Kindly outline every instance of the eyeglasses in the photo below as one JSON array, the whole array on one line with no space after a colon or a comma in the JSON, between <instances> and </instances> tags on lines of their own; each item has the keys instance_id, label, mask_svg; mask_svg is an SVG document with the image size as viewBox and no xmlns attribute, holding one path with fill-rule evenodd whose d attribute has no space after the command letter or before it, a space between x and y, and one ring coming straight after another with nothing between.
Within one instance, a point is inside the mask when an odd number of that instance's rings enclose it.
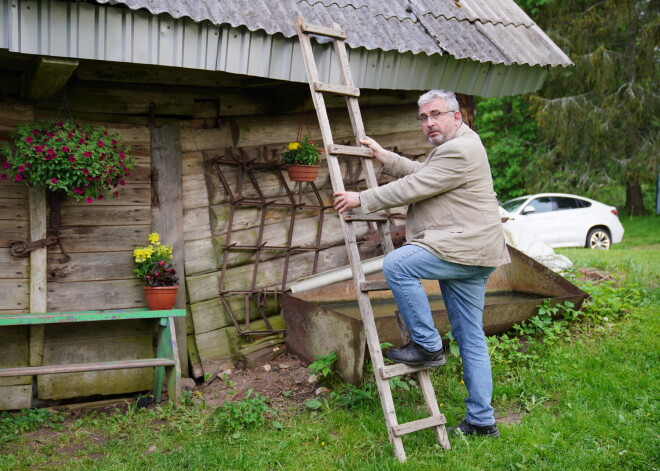
<instances>
[{"instance_id":1,"label":"eyeglasses","mask_svg":"<svg viewBox=\"0 0 660 471\"><path fill-rule=\"evenodd\" d=\"M432 112L429 116L425 115L421 115L417 117L417 121L418 120L425 123L426 122L430 119L436 120L443 114L452 113L456 112L452 110L448 111L440 112Z\"/></svg>"}]
</instances>

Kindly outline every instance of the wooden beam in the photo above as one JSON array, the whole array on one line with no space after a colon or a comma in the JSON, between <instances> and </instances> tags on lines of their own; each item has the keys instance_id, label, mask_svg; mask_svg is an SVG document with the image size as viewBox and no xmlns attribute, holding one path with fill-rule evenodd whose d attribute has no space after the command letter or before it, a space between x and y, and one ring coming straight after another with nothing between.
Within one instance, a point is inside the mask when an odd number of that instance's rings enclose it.
<instances>
[{"instance_id":1,"label":"wooden beam","mask_svg":"<svg viewBox=\"0 0 660 471\"><path fill-rule=\"evenodd\" d=\"M23 74L21 78L21 98L27 100L43 100L51 97L55 95L64 87L71 76L78 66L78 60L52 57L45 57L41 56L36 58L28 67Z\"/></svg>"},{"instance_id":2,"label":"wooden beam","mask_svg":"<svg viewBox=\"0 0 660 471\"><path fill-rule=\"evenodd\" d=\"M158 196L158 204L151 207L152 231L160 233L162 243L173 246L173 259L179 278L180 287L175 305L176 309L186 309L186 294L184 244L183 226L182 173L181 129L175 125L164 125L151 128L151 137L152 167L158 170L158 178L155 190ZM175 327L182 373L187 376L188 368L186 332L186 318L176 318Z\"/></svg>"},{"instance_id":3,"label":"wooden beam","mask_svg":"<svg viewBox=\"0 0 660 471\"><path fill-rule=\"evenodd\" d=\"M44 247L30 252L30 313L42 313L47 312L47 248ZM39 185L29 189L30 240L30 241L45 238L47 230L46 200L45 189ZM42 364L44 348L44 334L45 330L43 325L30 326L30 340L29 344L30 360L30 366L38 366Z\"/></svg>"}]
</instances>

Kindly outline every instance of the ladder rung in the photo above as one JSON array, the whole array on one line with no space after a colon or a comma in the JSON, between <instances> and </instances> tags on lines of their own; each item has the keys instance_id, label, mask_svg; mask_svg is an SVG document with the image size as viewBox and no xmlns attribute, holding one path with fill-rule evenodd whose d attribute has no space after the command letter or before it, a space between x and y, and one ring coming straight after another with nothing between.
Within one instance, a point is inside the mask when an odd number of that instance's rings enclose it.
<instances>
[{"instance_id":1,"label":"ladder rung","mask_svg":"<svg viewBox=\"0 0 660 471\"><path fill-rule=\"evenodd\" d=\"M363 213L350 213L343 216L344 221L368 221L372 222L387 221L389 218L386 213L371 213L367 214Z\"/></svg>"},{"instance_id":2,"label":"ladder rung","mask_svg":"<svg viewBox=\"0 0 660 471\"><path fill-rule=\"evenodd\" d=\"M327 83L323 82L314 82L313 84L315 91L320 92L324 92L347 96L358 97L360 96L360 90L359 88L336 84Z\"/></svg>"},{"instance_id":3,"label":"ladder rung","mask_svg":"<svg viewBox=\"0 0 660 471\"><path fill-rule=\"evenodd\" d=\"M392 426L392 431L395 436L400 436L420 430L426 429L446 424L446 418L442 413L440 415L430 417L406 423Z\"/></svg>"},{"instance_id":4,"label":"ladder rung","mask_svg":"<svg viewBox=\"0 0 660 471\"><path fill-rule=\"evenodd\" d=\"M304 22L300 25L303 32L308 33L329 37L341 39L346 39L346 34L343 30L311 24Z\"/></svg>"},{"instance_id":5,"label":"ladder rung","mask_svg":"<svg viewBox=\"0 0 660 471\"><path fill-rule=\"evenodd\" d=\"M428 367L424 366L412 366L401 363L397 363L392 365L385 365L379 369L381 378L385 380L401 376L408 374L414 373L428 369Z\"/></svg>"},{"instance_id":6,"label":"ladder rung","mask_svg":"<svg viewBox=\"0 0 660 471\"><path fill-rule=\"evenodd\" d=\"M375 291L385 291L390 290L389 285L384 281L365 281L360 283L360 291L364 292Z\"/></svg>"},{"instance_id":7,"label":"ladder rung","mask_svg":"<svg viewBox=\"0 0 660 471\"><path fill-rule=\"evenodd\" d=\"M328 146L328 153L335 155L356 156L369 158L373 158L372 150L366 147L348 146L333 144Z\"/></svg>"}]
</instances>

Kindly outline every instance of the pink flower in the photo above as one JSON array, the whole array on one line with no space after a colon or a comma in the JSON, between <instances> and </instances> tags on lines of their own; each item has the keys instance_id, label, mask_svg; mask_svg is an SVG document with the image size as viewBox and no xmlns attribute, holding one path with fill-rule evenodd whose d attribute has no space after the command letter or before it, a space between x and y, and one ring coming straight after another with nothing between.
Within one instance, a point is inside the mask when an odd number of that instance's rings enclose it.
<instances>
[{"instance_id":1,"label":"pink flower","mask_svg":"<svg viewBox=\"0 0 660 471\"><path fill-rule=\"evenodd\" d=\"M97 200L103 200L104 198L104 196L102 195L98 195L97 198Z\"/></svg>"},{"instance_id":2,"label":"pink flower","mask_svg":"<svg viewBox=\"0 0 660 471\"><path fill-rule=\"evenodd\" d=\"M121 158L122 160L125 159L126 155L125 157L125 154L123 150L121 151L119 151L120 160Z\"/></svg>"},{"instance_id":3,"label":"pink flower","mask_svg":"<svg viewBox=\"0 0 660 471\"><path fill-rule=\"evenodd\" d=\"M84 152L83 155L88 158L92 157L91 156L91 152L87 151L89 152Z\"/></svg>"},{"instance_id":4,"label":"pink flower","mask_svg":"<svg viewBox=\"0 0 660 471\"><path fill-rule=\"evenodd\" d=\"M25 140L27 143L31 143L33 142L33 138L29 136L25 138Z\"/></svg>"},{"instance_id":5,"label":"pink flower","mask_svg":"<svg viewBox=\"0 0 660 471\"><path fill-rule=\"evenodd\" d=\"M56 184L58 182L57 178L51 178L51 180L50 180L52 184Z\"/></svg>"},{"instance_id":6,"label":"pink flower","mask_svg":"<svg viewBox=\"0 0 660 471\"><path fill-rule=\"evenodd\" d=\"M163 267L165 265L165 261L159 261L158 264L159 266Z\"/></svg>"},{"instance_id":7,"label":"pink flower","mask_svg":"<svg viewBox=\"0 0 660 471\"><path fill-rule=\"evenodd\" d=\"M7 178L7 174L5 173L1 174L0 175L0 180L6 180Z\"/></svg>"},{"instance_id":8,"label":"pink flower","mask_svg":"<svg viewBox=\"0 0 660 471\"><path fill-rule=\"evenodd\" d=\"M26 167L23 165L19 165L18 168L18 172L22 172L25 171Z\"/></svg>"},{"instance_id":9,"label":"pink flower","mask_svg":"<svg viewBox=\"0 0 660 471\"><path fill-rule=\"evenodd\" d=\"M85 144L86 142L86 140L82 138L80 139L79 140L80 144Z\"/></svg>"},{"instance_id":10,"label":"pink flower","mask_svg":"<svg viewBox=\"0 0 660 471\"><path fill-rule=\"evenodd\" d=\"M86 201L88 202L86 203L91 203L95 200L91 197L87 197Z\"/></svg>"},{"instance_id":11,"label":"pink flower","mask_svg":"<svg viewBox=\"0 0 660 471\"><path fill-rule=\"evenodd\" d=\"M65 146L63 146L62 149L63 152L68 153L70 151L69 147Z\"/></svg>"},{"instance_id":12,"label":"pink flower","mask_svg":"<svg viewBox=\"0 0 660 471\"><path fill-rule=\"evenodd\" d=\"M84 194L84 190L81 188L77 187L73 189L74 193L79 194Z\"/></svg>"},{"instance_id":13,"label":"pink flower","mask_svg":"<svg viewBox=\"0 0 660 471\"><path fill-rule=\"evenodd\" d=\"M75 162L76 160L74 156L72 155L69 156L69 161L71 162Z\"/></svg>"},{"instance_id":14,"label":"pink flower","mask_svg":"<svg viewBox=\"0 0 660 471\"><path fill-rule=\"evenodd\" d=\"M4 162L3 164L3 168L8 169L10 168L10 166L9 162Z\"/></svg>"},{"instance_id":15,"label":"pink flower","mask_svg":"<svg viewBox=\"0 0 660 471\"><path fill-rule=\"evenodd\" d=\"M82 169L82 173L85 175L89 175L89 171L85 168L86 169Z\"/></svg>"},{"instance_id":16,"label":"pink flower","mask_svg":"<svg viewBox=\"0 0 660 471\"><path fill-rule=\"evenodd\" d=\"M18 182L22 181L24 178L21 174L15 176L15 181Z\"/></svg>"},{"instance_id":17,"label":"pink flower","mask_svg":"<svg viewBox=\"0 0 660 471\"><path fill-rule=\"evenodd\" d=\"M97 143L98 146L101 147L104 145L104 142L100 140L98 140Z\"/></svg>"}]
</instances>

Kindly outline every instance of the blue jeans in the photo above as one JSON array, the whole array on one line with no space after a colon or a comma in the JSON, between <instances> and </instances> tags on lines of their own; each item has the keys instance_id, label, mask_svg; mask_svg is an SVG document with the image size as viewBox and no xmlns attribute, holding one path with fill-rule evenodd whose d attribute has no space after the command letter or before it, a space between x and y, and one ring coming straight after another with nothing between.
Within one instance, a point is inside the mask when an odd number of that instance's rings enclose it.
<instances>
[{"instance_id":1,"label":"blue jeans","mask_svg":"<svg viewBox=\"0 0 660 471\"><path fill-rule=\"evenodd\" d=\"M482 426L495 424L494 411L491 405L493 384L488 350L482 322L486 282L495 267L468 266L444 261L422 247L414 245L406 245L388 254L385 258L383 268L385 278L391 289L402 317L411 334L412 340L429 351L436 351L442 348L442 340L434 324L428 299L421 283L420 279L438 280L451 325L452 333L458 344L463 364L464 380L468 393L466 400L466 420L473 425Z\"/></svg>"}]
</instances>

